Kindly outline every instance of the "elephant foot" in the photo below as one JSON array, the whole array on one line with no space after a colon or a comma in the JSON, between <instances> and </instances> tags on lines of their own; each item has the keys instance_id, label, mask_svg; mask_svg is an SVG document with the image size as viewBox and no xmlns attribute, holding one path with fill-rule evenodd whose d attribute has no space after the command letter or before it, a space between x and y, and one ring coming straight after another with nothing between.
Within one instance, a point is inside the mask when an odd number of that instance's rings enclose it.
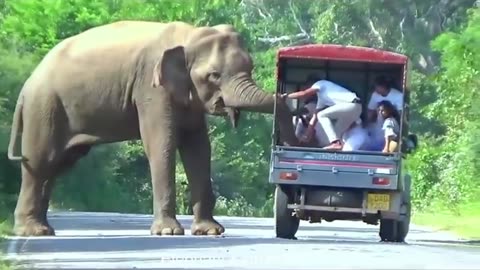
<instances>
[{"instance_id":1,"label":"elephant foot","mask_svg":"<svg viewBox=\"0 0 480 270\"><path fill-rule=\"evenodd\" d=\"M19 223L22 225L15 225L14 227L14 231L15 235L20 236L55 236L55 232L53 228L48 224L46 224L42 222L33 220L23 223Z\"/></svg>"},{"instance_id":2,"label":"elephant foot","mask_svg":"<svg viewBox=\"0 0 480 270\"><path fill-rule=\"evenodd\" d=\"M210 219L204 219L196 221L193 222L191 226L191 234L194 235L220 235L224 233L225 231L224 227L212 218Z\"/></svg>"},{"instance_id":3,"label":"elephant foot","mask_svg":"<svg viewBox=\"0 0 480 270\"><path fill-rule=\"evenodd\" d=\"M154 221L150 229L151 235L184 235L184 229L178 221L174 218L169 218L165 217Z\"/></svg>"}]
</instances>

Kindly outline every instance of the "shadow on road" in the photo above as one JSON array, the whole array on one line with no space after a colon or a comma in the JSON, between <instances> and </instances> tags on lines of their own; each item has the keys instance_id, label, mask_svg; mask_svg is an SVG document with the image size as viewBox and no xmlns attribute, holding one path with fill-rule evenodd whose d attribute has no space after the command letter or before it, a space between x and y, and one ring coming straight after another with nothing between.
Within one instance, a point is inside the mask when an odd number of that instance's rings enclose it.
<instances>
[{"instance_id":1,"label":"shadow on road","mask_svg":"<svg viewBox=\"0 0 480 270\"><path fill-rule=\"evenodd\" d=\"M148 215L132 215L105 213L55 213L48 216L50 222L60 235L56 237L44 237L18 238L15 243L16 253L23 256L22 265L36 264L41 270L44 265L62 265L63 269L87 269L78 267L83 264L91 269L98 269L96 264L101 263L104 269L117 265L126 269L133 269L126 265L161 265L169 267L176 265L181 268L161 268L181 270L185 264L192 264L200 270L199 265L205 264L218 266L230 259L240 256L243 260L250 261L257 255L263 262L268 251L274 250L274 254L290 254L307 251L311 254L339 254L343 258L347 254L356 254L357 258L368 256L372 258L378 257L401 256L416 247L422 247L416 252L430 252L434 254L461 251L465 254L477 254L471 247L480 247L480 241L433 240L430 231L412 228L410 232L411 237L408 243L381 243L378 237L378 226L352 226L340 223L302 224L297 234L298 240L275 239L274 234L273 220L269 219L218 217L217 219L226 229L225 237L191 236L188 231L186 236L149 236L149 229L153 218ZM179 221L188 230L192 221L192 217L178 216ZM207 269L230 269L224 267ZM448 245L450 249L444 249L443 245Z\"/></svg>"},{"instance_id":2,"label":"shadow on road","mask_svg":"<svg viewBox=\"0 0 480 270\"><path fill-rule=\"evenodd\" d=\"M294 240L281 239L272 237L268 238L233 236L218 237L202 236L190 236L185 236L112 236L97 238L80 238L68 237L48 238L44 239L40 238L31 238L27 240L19 240L20 246L22 246L22 241L28 241L28 244L22 248L21 253L26 253L33 252L37 253L66 252L116 252L137 251L148 252L149 250L176 249L201 249L216 248L227 249L233 247L245 246L253 250L259 245L275 245L280 246L284 245L289 247L307 244L318 245L318 250L322 250L330 245L335 246L367 245L399 245L430 246L429 243L440 244L456 244L465 247L469 246L480 247L479 241L456 241L424 240L418 239L409 243L383 243L377 240L371 239L363 239L356 237L345 237L336 235L331 237L326 236L304 237Z\"/></svg>"},{"instance_id":3,"label":"shadow on road","mask_svg":"<svg viewBox=\"0 0 480 270\"><path fill-rule=\"evenodd\" d=\"M223 248L227 249L233 246L248 246L253 248L257 245L279 245L286 244L290 245L303 244L316 244L320 245L333 244L337 245L374 244L384 244L370 240L361 240L351 237L341 237L329 238L327 237L292 240L273 238L250 238L230 236L215 238L207 236L170 236L166 237L152 236L111 236L103 238L76 238L64 237L43 239L41 238L29 238L28 245L23 247L21 251L23 253L33 252L38 253L63 252L116 252L133 251L141 249L143 251L169 249L187 249L210 248Z\"/></svg>"},{"instance_id":4,"label":"shadow on road","mask_svg":"<svg viewBox=\"0 0 480 270\"><path fill-rule=\"evenodd\" d=\"M152 216L133 216L130 218L121 217L121 218L114 217L106 218L101 215L91 216L87 216L79 214L70 214L67 216L63 214L61 215L51 215L49 219L52 225L56 228L62 228L62 230L108 230L112 231L119 230L148 230L152 222ZM225 227L227 231L233 229L244 229L273 230L273 224L263 224L256 221L245 221L245 219L236 217L231 218L220 217L216 219ZM378 233L378 226L372 226L367 228L353 227L347 227L329 226L327 221L314 226L301 226L301 231L327 231L350 232L361 233L363 232ZM178 216L178 220L182 225L186 229L190 228L192 222L191 217ZM411 229L410 232L415 233L427 233L431 231L416 229ZM106 219L111 225L106 227Z\"/></svg>"},{"instance_id":5,"label":"shadow on road","mask_svg":"<svg viewBox=\"0 0 480 270\"><path fill-rule=\"evenodd\" d=\"M307 244L320 245L324 248L330 244L335 245L383 245L387 244L378 241L378 226L364 227L348 227L328 226L323 223L315 226L300 226L299 232L314 231L319 233L311 233L300 235L298 240L292 240L273 238L273 224L265 224L268 220L221 217L217 219L226 227L226 233L224 237L197 236L168 236L164 237L147 235L152 221L152 216L130 215L120 215L116 216L109 213L105 215L99 213L87 215L73 213L63 214L59 215L53 214L49 217L51 224L56 228L73 231L72 236L62 236L50 238L39 238L19 239L17 243L18 253L83 252L115 252L175 249L221 248L226 249L235 246L247 246L251 248L260 245L302 245ZM480 246L480 241L467 242L459 241L423 240L417 238L409 243L399 243L395 245L430 245L427 243L444 244L455 244ZM112 235L92 235L85 237L78 237L74 231L84 232L89 231L118 231ZM190 228L191 222L191 217L178 216L180 223L186 228ZM428 231L418 230L411 230L410 234L428 233ZM234 230L242 230L238 235L228 233ZM132 235L130 231L141 231L140 235ZM251 231L256 231L256 234L250 234ZM28 245L22 244L28 240Z\"/></svg>"}]
</instances>

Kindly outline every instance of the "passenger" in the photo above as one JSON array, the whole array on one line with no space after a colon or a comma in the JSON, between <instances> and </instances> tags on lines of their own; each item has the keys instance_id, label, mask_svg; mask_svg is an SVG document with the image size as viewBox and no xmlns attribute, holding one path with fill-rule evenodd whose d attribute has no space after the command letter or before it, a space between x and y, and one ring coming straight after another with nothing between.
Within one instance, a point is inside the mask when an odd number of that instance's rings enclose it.
<instances>
[{"instance_id":1,"label":"passenger","mask_svg":"<svg viewBox=\"0 0 480 270\"><path fill-rule=\"evenodd\" d=\"M306 101L303 107L305 111L302 115L296 116L293 117L293 119L295 127L295 133L297 137L300 141L305 141L306 139L306 130L308 126L310 120L313 114L315 113L316 101L315 99L311 99Z\"/></svg>"},{"instance_id":2,"label":"passenger","mask_svg":"<svg viewBox=\"0 0 480 270\"><path fill-rule=\"evenodd\" d=\"M349 129L343 134L342 138L343 142L343 146L342 150L345 151L353 151L364 150L368 141L368 131L363 127L361 118L357 120L357 121L353 123Z\"/></svg>"},{"instance_id":3,"label":"passenger","mask_svg":"<svg viewBox=\"0 0 480 270\"><path fill-rule=\"evenodd\" d=\"M404 96L402 92L392 87L391 80L388 80L384 75L380 75L375 78L374 83L374 91L372 94L368 104L368 114L369 122L373 122L377 120L377 113L378 103L384 100L387 100L395 106L397 111L401 114L403 107L403 102Z\"/></svg>"},{"instance_id":4,"label":"passenger","mask_svg":"<svg viewBox=\"0 0 480 270\"><path fill-rule=\"evenodd\" d=\"M398 146L400 126L399 127L400 119L400 115L396 109L393 104L386 100L380 102L378 112L382 116L384 120L383 124L382 129L384 133L384 144L382 152L387 153L391 153L396 151Z\"/></svg>"},{"instance_id":5,"label":"passenger","mask_svg":"<svg viewBox=\"0 0 480 270\"><path fill-rule=\"evenodd\" d=\"M371 141L370 145L369 150L376 151L382 150L381 146L383 142L383 132L382 127L384 120L381 115L377 113L378 106L379 102L386 100L395 106L400 115L403 108L403 102L404 96L402 92L392 87L391 80L388 80L384 75L380 75L375 78L374 83L374 91L372 94L368 104L368 115L367 124Z\"/></svg>"},{"instance_id":6,"label":"passenger","mask_svg":"<svg viewBox=\"0 0 480 270\"><path fill-rule=\"evenodd\" d=\"M318 121L314 124L313 128L308 128L311 122L312 117L316 111L316 106L317 100L316 95L306 101L304 108L306 109L306 113L300 116L294 116L295 133L298 139L299 139L303 146L318 147L324 146L328 144L328 140L323 129Z\"/></svg>"},{"instance_id":7,"label":"passenger","mask_svg":"<svg viewBox=\"0 0 480 270\"><path fill-rule=\"evenodd\" d=\"M343 146L341 138L343 133L360 117L362 110L361 102L356 94L339 85L327 80L313 80L309 78L308 82L313 85L305 90L288 94L283 94L281 97L295 99L310 97L317 94L317 99L316 112L313 116L310 124L307 130L307 136L311 136L316 123L319 122L323 128L330 143L322 149L332 149L341 150ZM332 122L336 121L335 126Z\"/></svg>"}]
</instances>

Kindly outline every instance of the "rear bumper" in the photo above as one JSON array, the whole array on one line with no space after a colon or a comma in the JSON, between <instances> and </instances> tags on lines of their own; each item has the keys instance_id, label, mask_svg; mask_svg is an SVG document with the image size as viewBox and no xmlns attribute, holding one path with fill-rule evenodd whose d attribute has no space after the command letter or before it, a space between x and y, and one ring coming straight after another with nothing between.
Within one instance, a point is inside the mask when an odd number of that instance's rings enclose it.
<instances>
[{"instance_id":1,"label":"rear bumper","mask_svg":"<svg viewBox=\"0 0 480 270\"><path fill-rule=\"evenodd\" d=\"M301 210L323 211L330 212L337 212L354 213L358 213L363 215L370 214L378 214L379 212L378 210L374 210L368 209L365 207L360 208L342 207L321 206L309 205L288 204L288 209Z\"/></svg>"},{"instance_id":2,"label":"rear bumper","mask_svg":"<svg viewBox=\"0 0 480 270\"><path fill-rule=\"evenodd\" d=\"M383 211L368 209L365 207L360 208L344 207L319 206L313 205L308 205L288 204L288 208L293 210L302 211L313 211L333 213L346 214L355 214L353 216L357 216L357 219L361 219L370 215L374 215L378 218L385 219L392 219L397 220L401 219L402 214L399 206L397 211Z\"/></svg>"},{"instance_id":3,"label":"rear bumper","mask_svg":"<svg viewBox=\"0 0 480 270\"><path fill-rule=\"evenodd\" d=\"M310 170L306 170L298 171L290 169L279 169L274 169L270 172L269 183L275 184L288 185L315 186L335 187L344 188L376 189L383 190L398 190L398 175L393 175L373 173L369 174L367 173L345 172L333 172ZM295 173L298 179L293 180L285 180L280 177L282 173L288 173L290 172ZM388 184L385 184L385 181L380 184L374 184L374 178L388 179Z\"/></svg>"},{"instance_id":4,"label":"rear bumper","mask_svg":"<svg viewBox=\"0 0 480 270\"><path fill-rule=\"evenodd\" d=\"M374 220L379 218L386 219L400 219L402 214L402 192L390 191L375 191L358 189L338 188L332 188L310 187L300 186L293 189L295 196L294 200L287 207L295 211L302 218L315 216L330 219L344 219L340 217L347 219L360 220L368 217ZM384 194L388 194L389 198L388 208L382 209L374 208L368 203L369 193Z\"/></svg>"}]
</instances>

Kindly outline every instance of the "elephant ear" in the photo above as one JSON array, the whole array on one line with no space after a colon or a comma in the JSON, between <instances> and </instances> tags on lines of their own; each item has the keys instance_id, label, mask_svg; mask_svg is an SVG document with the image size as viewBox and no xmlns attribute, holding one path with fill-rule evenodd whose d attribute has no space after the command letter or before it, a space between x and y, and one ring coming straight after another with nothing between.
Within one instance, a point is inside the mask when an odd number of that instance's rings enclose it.
<instances>
[{"instance_id":1,"label":"elephant ear","mask_svg":"<svg viewBox=\"0 0 480 270\"><path fill-rule=\"evenodd\" d=\"M163 54L163 55L156 63L153 70L152 87L156 88L161 86L169 92L173 96L174 100L185 105L188 105L190 99L191 79L188 72L184 47L178 46L171 49L167 49Z\"/></svg>"}]
</instances>

